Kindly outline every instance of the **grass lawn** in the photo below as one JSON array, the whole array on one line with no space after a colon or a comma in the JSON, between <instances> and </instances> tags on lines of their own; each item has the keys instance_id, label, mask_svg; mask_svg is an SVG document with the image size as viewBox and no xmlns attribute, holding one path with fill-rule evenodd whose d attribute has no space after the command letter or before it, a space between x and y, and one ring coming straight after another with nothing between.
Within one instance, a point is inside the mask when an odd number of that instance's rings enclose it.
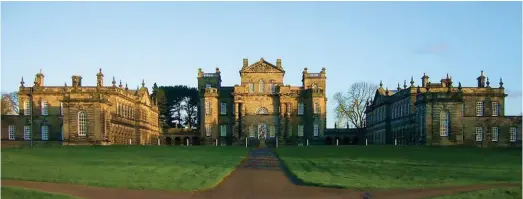
<instances>
[{"instance_id":1,"label":"grass lawn","mask_svg":"<svg viewBox=\"0 0 523 199\"><path fill-rule=\"evenodd\" d=\"M384 189L393 188L412 188L441 186L504 182L513 182L520 183L522 174L521 149L495 149L473 148L444 148L393 146L346 146L342 147L322 146L315 147L284 147L276 149L276 151L285 164L294 175L306 183L321 186L333 186L359 189L372 188Z\"/></svg>"},{"instance_id":2,"label":"grass lawn","mask_svg":"<svg viewBox=\"0 0 523 199\"><path fill-rule=\"evenodd\" d=\"M243 157L247 155L247 149L239 147L181 147L135 146L131 147L121 146L110 146L108 147L74 147L52 148L14 149L2 149L2 179L9 179L68 183L107 187L117 187L135 189L180 190L184 191L211 188L218 184L222 179L233 171Z\"/></svg>"},{"instance_id":3,"label":"grass lawn","mask_svg":"<svg viewBox=\"0 0 523 199\"><path fill-rule=\"evenodd\" d=\"M1 196L2 198L13 199L77 199L79 198L75 197L67 195L51 193L28 189L13 187L8 187L2 186L1 189Z\"/></svg>"},{"instance_id":4,"label":"grass lawn","mask_svg":"<svg viewBox=\"0 0 523 199\"><path fill-rule=\"evenodd\" d=\"M505 188L503 189L496 189L486 190L476 191L464 193L453 195L444 196L432 198L433 199L521 199L522 197L522 189L520 188Z\"/></svg>"}]
</instances>

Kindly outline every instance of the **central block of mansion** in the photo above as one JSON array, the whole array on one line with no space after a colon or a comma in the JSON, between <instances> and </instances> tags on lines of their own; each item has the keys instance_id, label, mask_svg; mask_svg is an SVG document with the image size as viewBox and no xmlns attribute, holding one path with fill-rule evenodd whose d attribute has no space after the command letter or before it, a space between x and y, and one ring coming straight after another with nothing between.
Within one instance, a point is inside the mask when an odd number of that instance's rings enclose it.
<instances>
[{"instance_id":1,"label":"central block of mansion","mask_svg":"<svg viewBox=\"0 0 523 199\"><path fill-rule=\"evenodd\" d=\"M232 86L222 86L219 68L213 73L205 73L199 68L198 75L198 87L201 107L199 109L200 133L202 142L223 145L229 145L235 142L244 142L248 139L250 143L262 141L271 145L277 140L281 143L294 143L298 144L305 143L307 139L311 141L322 141L326 124L326 103L327 99L325 95L326 81L325 67L318 73L310 73L305 67L302 74L302 86L285 85L283 81L285 71L282 66L281 59L277 59L276 64L269 63L263 59L249 65L248 60L244 59L242 68L239 72L241 77L241 84Z\"/></svg>"}]
</instances>

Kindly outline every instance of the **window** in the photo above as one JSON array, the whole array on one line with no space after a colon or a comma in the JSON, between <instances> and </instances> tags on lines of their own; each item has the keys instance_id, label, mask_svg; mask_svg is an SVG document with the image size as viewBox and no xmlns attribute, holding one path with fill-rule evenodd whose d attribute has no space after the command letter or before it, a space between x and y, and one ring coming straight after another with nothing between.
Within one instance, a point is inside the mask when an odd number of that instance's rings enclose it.
<instances>
[{"instance_id":1,"label":"window","mask_svg":"<svg viewBox=\"0 0 523 199\"><path fill-rule=\"evenodd\" d=\"M483 128L481 127L477 127L475 128L476 130L476 141L482 141L483 135Z\"/></svg>"},{"instance_id":2,"label":"window","mask_svg":"<svg viewBox=\"0 0 523 199\"><path fill-rule=\"evenodd\" d=\"M320 109L319 104L320 103L316 102L314 104L314 112L315 114L319 114L320 113Z\"/></svg>"},{"instance_id":3,"label":"window","mask_svg":"<svg viewBox=\"0 0 523 199\"><path fill-rule=\"evenodd\" d=\"M303 115L304 113L304 104L302 103L298 103L298 115Z\"/></svg>"},{"instance_id":4,"label":"window","mask_svg":"<svg viewBox=\"0 0 523 199\"><path fill-rule=\"evenodd\" d=\"M314 89L317 89L318 88L317 84L314 83L310 86Z\"/></svg>"},{"instance_id":5,"label":"window","mask_svg":"<svg viewBox=\"0 0 523 199\"><path fill-rule=\"evenodd\" d=\"M314 126L314 135L315 137L319 136L319 127L316 123Z\"/></svg>"},{"instance_id":6,"label":"window","mask_svg":"<svg viewBox=\"0 0 523 199\"><path fill-rule=\"evenodd\" d=\"M269 133L270 137L275 137L276 131L276 129L274 125L269 127L271 128L269 130L271 131Z\"/></svg>"},{"instance_id":7,"label":"window","mask_svg":"<svg viewBox=\"0 0 523 199\"><path fill-rule=\"evenodd\" d=\"M8 139L11 140L15 140L16 128L16 126L14 125L9 125L8 128Z\"/></svg>"},{"instance_id":8,"label":"window","mask_svg":"<svg viewBox=\"0 0 523 199\"><path fill-rule=\"evenodd\" d=\"M210 115L211 113L211 108L210 110L211 102L206 102L205 105L205 111L206 115Z\"/></svg>"},{"instance_id":9,"label":"window","mask_svg":"<svg viewBox=\"0 0 523 199\"><path fill-rule=\"evenodd\" d=\"M498 116L499 114L499 103L497 102L492 102L492 116Z\"/></svg>"},{"instance_id":10,"label":"window","mask_svg":"<svg viewBox=\"0 0 523 199\"><path fill-rule=\"evenodd\" d=\"M60 102L60 115L63 115L63 102Z\"/></svg>"},{"instance_id":11,"label":"window","mask_svg":"<svg viewBox=\"0 0 523 199\"><path fill-rule=\"evenodd\" d=\"M44 116L48 115L48 102L46 101L42 101L41 104L41 115L45 115Z\"/></svg>"},{"instance_id":12,"label":"window","mask_svg":"<svg viewBox=\"0 0 523 199\"><path fill-rule=\"evenodd\" d=\"M255 131L254 126L251 125L249 128L249 137L255 137Z\"/></svg>"},{"instance_id":13,"label":"window","mask_svg":"<svg viewBox=\"0 0 523 199\"><path fill-rule=\"evenodd\" d=\"M220 136L225 137L227 136L227 125L221 125L220 128Z\"/></svg>"},{"instance_id":14,"label":"window","mask_svg":"<svg viewBox=\"0 0 523 199\"><path fill-rule=\"evenodd\" d=\"M222 115L226 115L227 114L227 110L226 109L227 103L223 103L223 101L220 105L220 114Z\"/></svg>"},{"instance_id":15,"label":"window","mask_svg":"<svg viewBox=\"0 0 523 199\"><path fill-rule=\"evenodd\" d=\"M25 127L24 125L24 140L30 140L31 138L31 127L30 125L26 125Z\"/></svg>"},{"instance_id":16,"label":"window","mask_svg":"<svg viewBox=\"0 0 523 199\"><path fill-rule=\"evenodd\" d=\"M461 104L461 116L464 117L465 113L465 104Z\"/></svg>"},{"instance_id":17,"label":"window","mask_svg":"<svg viewBox=\"0 0 523 199\"><path fill-rule=\"evenodd\" d=\"M304 132L304 126L302 125L298 125L298 134L297 132L298 136L299 137L303 137L304 133L303 130Z\"/></svg>"},{"instance_id":18,"label":"window","mask_svg":"<svg viewBox=\"0 0 523 199\"><path fill-rule=\"evenodd\" d=\"M249 93L254 93L254 83L249 83Z\"/></svg>"},{"instance_id":19,"label":"window","mask_svg":"<svg viewBox=\"0 0 523 199\"><path fill-rule=\"evenodd\" d=\"M270 86L270 91L272 94L276 93L275 88L276 88L276 84L273 82L275 81L271 81Z\"/></svg>"},{"instance_id":20,"label":"window","mask_svg":"<svg viewBox=\"0 0 523 199\"><path fill-rule=\"evenodd\" d=\"M492 135L492 141L498 141L499 135L499 128L497 127L492 127L492 132L491 137Z\"/></svg>"},{"instance_id":21,"label":"window","mask_svg":"<svg viewBox=\"0 0 523 199\"><path fill-rule=\"evenodd\" d=\"M206 136L209 137L210 137L212 132L211 131L211 125L210 124L206 124L205 128Z\"/></svg>"},{"instance_id":22,"label":"window","mask_svg":"<svg viewBox=\"0 0 523 199\"><path fill-rule=\"evenodd\" d=\"M476 116L483 116L483 102L477 102L476 105Z\"/></svg>"},{"instance_id":23,"label":"window","mask_svg":"<svg viewBox=\"0 0 523 199\"><path fill-rule=\"evenodd\" d=\"M510 133L509 131L510 135L510 142L516 142L517 138L517 128L515 127L510 127Z\"/></svg>"},{"instance_id":24,"label":"window","mask_svg":"<svg viewBox=\"0 0 523 199\"><path fill-rule=\"evenodd\" d=\"M259 92L263 93L264 91L264 86L265 88L264 82L265 81L261 80L259 82Z\"/></svg>"},{"instance_id":25,"label":"window","mask_svg":"<svg viewBox=\"0 0 523 199\"><path fill-rule=\"evenodd\" d=\"M32 111L31 103L28 99L27 101L24 101L24 115L31 115Z\"/></svg>"},{"instance_id":26,"label":"window","mask_svg":"<svg viewBox=\"0 0 523 199\"><path fill-rule=\"evenodd\" d=\"M49 130L47 125L42 125L41 128L41 139L44 140L48 140L49 138Z\"/></svg>"},{"instance_id":27,"label":"window","mask_svg":"<svg viewBox=\"0 0 523 199\"><path fill-rule=\"evenodd\" d=\"M87 126L88 128L87 113L84 111L80 111L78 114L78 136L86 136L88 131Z\"/></svg>"},{"instance_id":28,"label":"window","mask_svg":"<svg viewBox=\"0 0 523 199\"><path fill-rule=\"evenodd\" d=\"M207 84L206 83L205 88L211 88L211 84Z\"/></svg>"},{"instance_id":29,"label":"window","mask_svg":"<svg viewBox=\"0 0 523 199\"><path fill-rule=\"evenodd\" d=\"M449 130L449 128L450 112L446 111L442 111L440 114L440 136L448 136Z\"/></svg>"}]
</instances>

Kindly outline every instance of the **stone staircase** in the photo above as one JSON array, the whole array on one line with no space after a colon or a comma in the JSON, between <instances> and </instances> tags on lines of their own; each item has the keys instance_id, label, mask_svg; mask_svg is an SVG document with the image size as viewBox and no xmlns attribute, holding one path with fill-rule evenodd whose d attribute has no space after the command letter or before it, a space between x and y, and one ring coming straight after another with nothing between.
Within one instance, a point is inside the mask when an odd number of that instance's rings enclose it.
<instances>
[{"instance_id":1,"label":"stone staircase","mask_svg":"<svg viewBox=\"0 0 523 199\"><path fill-rule=\"evenodd\" d=\"M265 148L262 148L258 149L254 149L249 152L249 156L243 161L240 167L241 168L259 169L266 170L281 170L281 164L277 156L269 149Z\"/></svg>"}]
</instances>

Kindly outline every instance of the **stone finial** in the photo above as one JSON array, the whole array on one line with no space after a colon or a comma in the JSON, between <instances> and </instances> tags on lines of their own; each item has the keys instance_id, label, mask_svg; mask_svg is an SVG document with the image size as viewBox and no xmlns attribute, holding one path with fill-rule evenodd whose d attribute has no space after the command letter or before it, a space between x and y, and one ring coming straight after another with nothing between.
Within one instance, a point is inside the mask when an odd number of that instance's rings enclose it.
<instances>
[{"instance_id":1,"label":"stone finial","mask_svg":"<svg viewBox=\"0 0 523 199\"><path fill-rule=\"evenodd\" d=\"M138 95L139 87L137 84L137 89L135 91L135 95Z\"/></svg>"},{"instance_id":2,"label":"stone finial","mask_svg":"<svg viewBox=\"0 0 523 199\"><path fill-rule=\"evenodd\" d=\"M324 67L322 67L322 71L320 72L325 73L326 72L326 68Z\"/></svg>"},{"instance_id":3,"label":"stone finial","mask_svg":"<svg viewBox=\"0 0 523 199\"><path fill-rule=\"evenodd\" d=\"M245 58L243 60L243 67L247 67L248 65L248 60L249 59Z\"/></svg>"},{"instance_id":4,"label":"stone finial","mask_svg":"<svg viewBox=\"0 0 523 199\"><path fill-rule=\"evenodd\" d=\"M128 86L127 81L125 85L125 90L128 90Z\"/></svg>"},{"instance_id":5,"label":"stone finial","mask_svg":"<svg viewBox=\"0 0 523 199\"><path fill-rule=\"evenodd\" d=\"M411 87L414 87L414 83L413 76L411 76L411 80L410 83Z\"/></svg>"},{"instance_id":6,"label":"stone finial","mask_svg":"<svg viewBox=\"0 0 523 199\"><path fill-rule=\"evenodd\" d=\"M337 129L337 123L335 121L334 128Z\"/></svg>"},{"instance_id":7,"label":"stone finial","mask_svg":"<svg viewBox=\"0 0 523 199\"><path fill-rule=\"evenodd\" d=\"M406 80L404 80L404 83L403 88L406 89L407 87Z\"/></svg>"},{"instance_id":8,"label":"stone finial","mask_svg":"<svg viewBox=\"0 0 523 199\"><path fill-rule=\"evenodd\" d=\"M421 93L421 90L419 84L417 87L417 93Z\"/></svg>"},{"instance_id":9,"label":"stone finial","mask_svg":"<svg viewBox=\"0 0 523 199\"><path fill-rule=\"evenodd\" d=\"M306 66L304 69L304 73L307 73L308 72L308 68Z\"/></svg>"},{"instance_id":10,"label":"stone finial","mask_svg":"<svg viewBox=\"0 0 523 199\"><path fill-rule=\"evenodd\" d=\"M64 83L64 87L67 87L67 83L65 81Z\"/></svg>"},{"instance_id":11,"label":"stone finial","mask_svg":"<svg viewBox=\"0 0 523 199\"><path fill-rule=\"evenodd\" d=\"M25 81L24 83L23 75L21 78L21 83L20 81L21 87L24 87Z\"/></svg>"},{"instance_id":12,"label":"stone finial","mask_svg":"<svg viewBox=\"0 0 523 199\"><path fill-rule=\"evenodd\" d=\"M381 79L380 81L380 85L379 83L380 88L382 88L383 84Z\"/></svg>"},{"instance_id":13,"label":"stone finial","mask_svg":"<svg viewBox=\"0 0 523 199\"><path fill-rule=\"evenodd\" d=\"M262 56L260 59L260 62L263 62L264 60L264 58Z\"/></svg>"},{"instance_id":14,"label":"stone finial","mask_svg":"<svg viewBox=\"0 0 523 199\"><path fill-rule=\"evenodd\" d=\"M400 91L401 89L399 81L397 85L397 90Z\"/></svg>"},{"instance_id":15,"label":"stone finial","mask_svg":"<svg viewBox=\"0 0 523 199\"><path fill-rule=\"evenodd\" d=\"M119 86L120 88L124 88L123 87L121 79L120 81L119 84L120 82Z\"/></svg>"},{"instance_id":16,"label":"stone finial","mask_svg":"<svg viewBox=\"0 0 523 199\"><path fill-rule=\"evenodd\" d=\"M116 81L114 75L113 78L112 83L113 87L116 87Z\"/></svg>"},{"instance_id":17,"label":"stone finial","mask_svg":"<svg viewBox=\"0 0 523 199\"><path fill-rule=\"evenodd\" d=\"M500 84L499 82L500 87L498 88L504 88L503 85L504 84L502 79L500 76Z\"/></svg>"},{"instance_id":18,"label":"stone finial","mask_svg":"<svg viewBox=\"0 0 523 199\"><path fill-rule=\"evenodd\" d=\"M490 87L490 82L488 77L487 76L486 86L487 88Z\"/></svg>"},{"instance_id":19,"label":"stone finial","mask_svg":"<svg viewBox=\"0 0 523 199\"><path fill-rule=\"evenodd\" d=\"M480 76L484 76L484 71L482 69L481 72Z\"/></svg>"},{"instance_id":20,"label":"stone finial","mask_svg":"<svg viewBox=\"0 0 523 199\"><path fill-rule=\"evenodd\" d=\"M448 73L446 75L446 79L450 79Z\"/></svg>"},{"instance_id":21,"label":"stone finial","mask_svg":"<svg viewBox=\"0 0 523 199\"><path fill-rule=\"evenodd\" d=\"M282 60L281 59L277 59L276 62L276 67L278 68L282 68L282 61L281 63Z\"/></svg>"},{"instance_id":22,"label":"stone finial","mask_svg":"<svg viewBox=\"0 0 523 199\"><path fill-rule=\"evenodd\" d=\"M458 82L458 90L461 90L462 88L461 82Z\"/></svg>"},{"instance_id":23,"label":"stone finial","mask_svg":"<svg viewBox=\"0 0 523 199\"><path fill-rule=\"evenodd\" d=\"M145 87L145 83L143 78L142 81L142 87Z\"/></svg>"},{"instance_id":24,"label":"stone finial","mask_svg":"<svg viewBox=\"0 0 523 199\"><path fill-rule=\"evenodd\" d=\"M385 93L388 97L389 91L387 86Z\"/></svg>"}]
</instances>

